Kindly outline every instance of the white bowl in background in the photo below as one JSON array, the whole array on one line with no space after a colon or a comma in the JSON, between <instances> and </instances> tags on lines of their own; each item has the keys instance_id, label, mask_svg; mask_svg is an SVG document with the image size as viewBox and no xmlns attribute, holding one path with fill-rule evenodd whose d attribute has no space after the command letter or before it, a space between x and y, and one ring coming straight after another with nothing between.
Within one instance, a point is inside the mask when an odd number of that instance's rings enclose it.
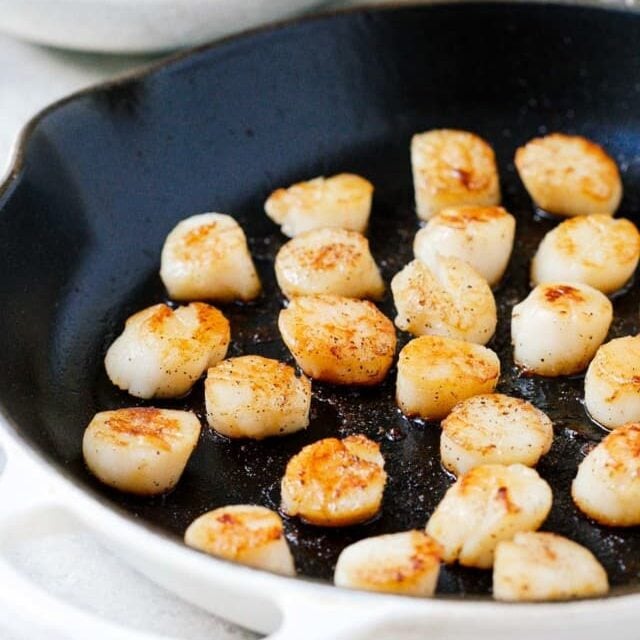
<instances>
[{"instance_id":1,"label":"white bowl in background","mask_svg":"<svg viewBox=\"0 0 640 640\"><path fill-rule=\"evenodd\" d=\"M95 52L126 53L161 52L194 45L267 22L291 16L327 2L327 0L0 0L0 30L15 36L50 46Z\"/></svg>"}]
</instances>

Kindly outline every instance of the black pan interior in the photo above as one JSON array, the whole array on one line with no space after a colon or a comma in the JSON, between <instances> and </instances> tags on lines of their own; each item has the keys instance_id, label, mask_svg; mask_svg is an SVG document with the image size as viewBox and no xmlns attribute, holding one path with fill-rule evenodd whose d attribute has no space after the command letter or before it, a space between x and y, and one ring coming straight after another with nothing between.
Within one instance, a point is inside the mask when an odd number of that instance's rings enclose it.
<instances>
[{"instance_id":1,"label":"black pan interior","mask_svg":"<svg viewBox=\"0 0 640 640\"><path fill-rule=\"evenodd\" d=\"M80 446L83 429L96 411L140 403L111 386L102 368L103 353L130 313L166 298L157 274L163 238L178 220L194 213L215 210L234 214L245 227L266 291L255 304L224 307L234 326L231 354L260 353L291 361L274 324L283 302L272 275L273 257L285 239L261 211L270 190L300 179L347 170L363 174L377 186L369 238L387 282L411 257L411 242L418 225L413 209L408 147L412 133L439 126L474 130L494 144L500 164L505 206L519 218L515 257L499 290L500 326L493 345L504 364L499 390L529 399L553 417L557 439L538 469L554 488L554 508L544 528L568 535L595 551L619 592L639 587L640 531L601 528L577 513L567 491L580 459L604 433L587 419L581 403L582 381L520 377L512 364L509 343L509 308L528 293L528 262L537 243L554 223L534 218L532 206L512 169L514 148L535 135L555 130L581 133L604 144L620 162L626 194L620 213L634 219L640 206L640 16L620 11L523 4L457 4L415 8L364 10L302 22L206 48L144 76L84 94L47 113L33 128L21 167L2 195L0 217L0 396L3 407L27 442L85 488L172 536L180 536L190 521L206 510L229 503L252 502L278 507L280 478L288 458L305 444L326 436L362 432L382 443L389 477L382 516L366 525L336 530L313 528L291 519L286 525L300 574L329 581L339 550L361 537L422 526L452 481L439 465L437 425L403 419L393 403L394 371L383 386L369 390L315 385L312 426L304 433L260 443L227 441L206 429L178 489L159 499L138 499L110 492L93 480L83 465ZM490 573L453 567L443 570L439 593L471 596L490 592ZM638 332L640 295L636 284L616 302L612 336ZM203 415L201 382L185 400L157 405L192 407ZM387 295L381 307L392 316L392 302Z\"/></svg>"}]
</instances>

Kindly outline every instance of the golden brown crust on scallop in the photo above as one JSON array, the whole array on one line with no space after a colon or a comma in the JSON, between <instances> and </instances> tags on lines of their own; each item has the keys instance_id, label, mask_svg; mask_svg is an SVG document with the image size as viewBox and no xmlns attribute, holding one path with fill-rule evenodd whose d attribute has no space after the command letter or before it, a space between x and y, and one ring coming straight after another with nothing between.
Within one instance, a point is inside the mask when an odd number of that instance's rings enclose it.
<instances>
[{"instance_id":1,"label":"golden brown crust on scallop","mask_svg":"<svg viewBox=\"0 0 640 640\"><path fill-rule=\"evenodd\" d=\"M472 222L484 223L503 218L510 215L502 206L485 206L467 205L464 206L448 208L443 210L438 213L438 223L459 229L464 229Z\"/></svg>"},{"instance_id":2,"label":"golden brown crust on scallop","mask_svg":"<svg viewBox=\"0 0 640 640\"><path fill-rule=\"evenodd\" d=\"M303 295L333 294L354 298L368 298L379 299L384 291L384 285L377 266L370 252L368 240L359 232L333 227L310 230L299 234L280 248L275 261L275 270L278 283L284 294L290 298Z\"/></svg>"},{"instance_id":3,"label":"golden brown crust on scallop","mask_svg":"<svg viewBox=\"0 0 640 640\"><path fill-rule=\"evenodd\" d=\"M568 216L593 214L598 213L612 215L620 202L622 191L620 175L615 161L597 144L581 136L572 136L561 133L553 133L546 136L534 139L518 149L515 155L515 164L522 179L533 200L543 209L551 213Z\"/></svg>"},{"instance_id":4,"label":"golden brown crust on scallop","mask_svg":"<svg viewBox=\"0 0 640 640\"><path fill-rule=\"evenodd\" d=\"M607 574L596 558L588 549L569 539L559 535L547 532L519 532L510 540L502 542L497 546L493 577L493 586L494 596L497 600L529 602L556 601L605 595L609 588Z\"/></svg>"},{"instance_id":5,"label":"golden brown crust on scallop","mask_svg":"<svg viewBox=\"0 0 640 640\"><path fill-rule=\"evenodd\" d=\"M152 446L165 451L171 451L172 445L180 435L180 421L167 417L160 409L148 407L138 407L121 409L106 413L106 419L103 425L96 430L96 436L105 440L109 440L120 446L130 446L132 438L145 440Z\"/></svg>"},{"instance_id":6,"label":"golden brown crust on scallop","mask_svg":"<svg viewBox=\"0 0 640 640\"><path fill-rule=\"evenodd\" d=\"M587 516L606 526L618 526L627 527L640 525L640 423L628 423L610 433L593 449L581 463L572 485L571 493L575 503Z\"/></svg>"},{"instance_id":7,"label":"golden brown crust on scallop","mask_svg":"<svg viewBox=\"0 0 640 640\"><path fill-rule=\"evenodd\" d=\"M393 324L372 302L328 295L298 297L291 301L289 307L281 311L278 324L284 341L305 373L312 378L335 384L374 385L383 380L392 364L396 343L396 336Z\"/></svg>"},{"instance_id":8,"label":"golden brown crust on scallop","mask_svg":"<svg viewBox=\"0 0 640 640\"><path fill-rule=\"evenodd\" d=\"M439 567L442 551L442 546L424 532L415 530L401 534L391 534L385 537L389 538L399 535L408 536L412 554L402 557L385 558L380 562L374 557L371 562L361 562L359 566L350 568L350 587L390 593L411 591L413 587L418 587L424 580L425 575Z\"/></svg>"},{"instance_id":9,"label":"golden brown crust on scallop","mask_svg":"<svg viewBox=\"0 0 640 640\"><path fill-rule=\"evenodd\" d=\"M415 135L412 141L412 162L417 211L420 218L427 219L444 208L462 205L497 205L500 199L500 191L495 156L491 147L480 137L470 132L450 129L441 129Z\"/></svg>"},{"instance_id":10,"label":"golden brown crust on scallop","mask_svg":"<svg viewBox=\"0 0 640 640\"><path fill-rule=\"evenodd\" d=\"M211 554L233 560L241 559L242 555L248 551L268 544L284 537L284 531L282 522L278 515L268 509L251 505L245 506L240 505L231 507L223 507L210 512L201 517L197 533L192 529L191 535L187 534L187 543Z\"/></svg>"},{"instance_id":11,"label":"golden brown crust on scallop","mask_svg":"<svg viewBox=\"0 0 640 640\"><path fill-rule=\"evenodd\" d=\"M476 344L435 336L422 336L411 341L400 351L396 389L396 400L404 414L410 417L418 416L428 420L438 420L444 418L458 402L472 396L493 391L500 373L500 361L493 351Z\"/></svg>"},{"instance_id":12,"label":"golden brown crust on scallop","mask_svg":"<svg viewBox=\"0 0 640 640\"><path fill-rule=\"evenodd\" d=\"M370 519L379 511L386 478L383 459L379 451L379 446L363 436L351 436L343 440L327 438L305 447L289 461L282 482L282 507L289 516L298 515L309 523L333 527L350 525Z\"/></svg>"},{"instance_id":13,"label":"golden brown crust on scallop","mask_svg":"<svg viewBox=\"0 0 640 640\"><path fill-rule=\"evenodd\" d=\"M192 216L178 223L168 235L162 249L160 275L172 299L184 301L205 299L226 302L237 300L252 300L260 294L261 286L248 246L244 232L236 220L229 215L217 213L205 213Z\"/></svg>"},{"instance_id":14,"label":"golden brown crust on scallop","mask_svg":"<svg viewBox=\"0 0 640 640\"><path fill-rule=\"evenodd\" d=\"M622 473L633 476L640 476L640 423L629 423L622 428L613 431L602 441L603 447L607 450L612 460L608 466L614 473Z\"/></svg>"},{"instance_id":15,"label":"golden brown crust on scallop","mask_svg":"<svg viewBox=\"0 0 640 640\"><path fill-rule=\"evenodd\" d=\"M480 464L512 464L517 463L533 466L537 463L540 457L548 452L553 440L553 426L551 420L542 412L527 401L497 393L478 395L458 403L442 422L441 451L442 464L449 470L459 475Z\"/></svg>"},{"instance_id":16,"label":"golden brown crust on scallop","mask_svg":"<svg viewBox=\"0 0 640 640\"><path fill-rule=\"evenodd\" d=\"M547 301L551 303L566 304L571 304L574 302L582 303L585 299L581 292L573 286L563 284L545 286L543 293Z\"/></svg>"},{"instance_id":17,"label":"golden brown crust on scallop","mask_svg":"<svg viewBox=\"0 0 640 640\"><path fill-rule=\"evenodd\" d=\"M265 205L268 214L274 221L281 223L287 214L294 210L303 212L315 208L325 189L329 187L334 194L336 204L346 206L359 203L370 198L373 191L373 185L365 179L355 174L344 173L326 178L322 177L294 184L287 188L280 188L274 191L268 199Z\"/></svg>"},{"instance_id":18,"label":"golden brown crust on scallop","mask_svg":"<svg viewBox=\"0 0 640 640\"><path fill-rule=\"evenodd\" d=\"M135 407L97 413L86 428L82 442L82 453L88 468L100 481L119 490L139 495L158 495L170 490L177 484L198 441L201 429L199 419L192 412L146 407Z\"/></svg>"},{"instance_id":19,"label":"golden brown crust on scallop","mask_svg":"<svg viewBox=\"0 0 640 640\"><path fill-rule=\"evenodd\" d=\"M209 369L205 383L205 396L208 422L217 431L230 438L251 438L260 439L271 436L283 435L303 429L308 425L311 394L311 384L304 375L298 376L294 368L279 361L254 355L249 355L226 359Z\"/></svg>"},{"instance_id":20,"label":"golden brown crust on scallop","mask_svg":"<svg viewBox=\"0 0 640 640\"><path fill-rule=\"evenodd\" d=\"M320 177L275 190L265 203L265 212L273 221L280 225L283 233L291 238L309 230L330 227L348 229L363 233L366 229L370 213L373 190L373 185L365 179L354 174L343 173L326 178Z\"/></svg>"}]
</instances>

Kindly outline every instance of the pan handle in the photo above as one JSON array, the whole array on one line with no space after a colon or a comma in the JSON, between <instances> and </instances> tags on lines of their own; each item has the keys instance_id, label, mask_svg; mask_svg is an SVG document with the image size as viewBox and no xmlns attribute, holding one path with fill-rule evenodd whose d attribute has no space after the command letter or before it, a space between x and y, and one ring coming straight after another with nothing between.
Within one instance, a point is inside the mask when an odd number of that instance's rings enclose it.
<instances>
[{"instance_id":1,"label":"pan handle","mask_svg":"<svg viewBox=\"0 0 640 640\"><path fill-rule=\"evenodd\" d=\"M15 542L41 538L49 534L75 530L77 521L65 506L64 488L43 471L16 447L2 438L6 457L4 469L0 468L0 599L17 615L42 631L56 634L70 640L85 640L89 637L93 640L179 640L166 636L129 628L90 613L55 596L29 579L7 558L7 552ZM339 591L327 599L318 599L308 594L288 590L275 598L283 616L282 625L265 640L352 640L371 637L369 633L377 622L386 617L384 608L372 612L369 607L354 607L352 602L344 603Z\"/></svg>"},{"instance_id":2,"label":"pan handle","mask_svg":"<svg viewBox=\"0 0 640 640\"><path fill-rule=\"evenodd\" d=\"M40 471L38 467L16 448L8 446L4 438L5 466L0 475L0 598L15 614L42 631L54 633L70 640L177 640L178 639L128 628L99 617L54 596L21 573L7 558L7 551L15 542L43 537L49 534L74 529L74 519L62 505L61 487Z\"/></svg>"},{"instance_id":3,"label":"pan handle","mask_svg":"<svg viewBox=\"0 0 640 640\"><path fill-rule=\"evenodd\" d=\"M378 636L377 631L388 624L389 620L397 618L401 611L397 605L390 606L385 604L372 608L370 600L355 607L352 598L344 598L342 590L336 589L334 594L325 598L314 595L312 600L310 595L298 592L285 593L278 601L283 617L283 621L279 628L264 640L368 640Z\"/></svg>"},{"instance_id":4,"label":"pan handle","mask_svg":"<svg viewBox=\"0 0 640 640\"><path fill-rule=\"evenodd\" d=\"M50 534L72 531L81 526L67 506L72 501L63 484L51 474L46 472L5 435L0 427L0 549L0 598L16 615L29 622L34 628L59 635L69 640L153 640L186 640L129 628L98 616L53 595L23 574L8 558L7 552L16 542L42 538ZM374 631L402 613L400 604L397 600L392 607L386 604L372 608L370 599L356 606L352 598L344 598L342 590L337 589L322 596L316 591L309 593L302 589L287 589L272 596L282 615L282 624L265 640L364 640L372 637ZM2 469L2 450L5 454L5 465Z\"/></svg>"}]
</instances>

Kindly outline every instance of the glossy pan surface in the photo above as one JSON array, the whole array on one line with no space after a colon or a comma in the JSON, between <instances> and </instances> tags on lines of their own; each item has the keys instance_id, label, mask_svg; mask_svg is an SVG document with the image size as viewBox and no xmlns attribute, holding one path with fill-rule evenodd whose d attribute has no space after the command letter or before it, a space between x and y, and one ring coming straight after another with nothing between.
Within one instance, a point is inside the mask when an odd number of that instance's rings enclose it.
<instances>
[{"instance_id":1,"label":"glossy pan surface","mask_svg":"<svg viewBox=\"0 0 640 640\"><path fill-rule=\"evenodd\" d=\"M592 549L606 568L617 593L639 589L640 531L599 527L580 514L571 503L568 487L584 454L605 434L584 415L581 378L552 380L519 376L511 361L509 327L510 308L528 293L528 263L538 242L554 223L534 218L532 206L513 169L512 158L516 147L535 135L555 130L585 134L610 149L622 168L625 194L619 213L635 220L640 207L640 15L620 11L534 4L456 4L412 8L363 10L306 20L204 48L145 75L85 93L47 112L34 126L18 167L0 198L0 402L26 442L85 489L171 536L181 536L190 521L205 511L232 502L254 502L277 508L280 479L290 455L321 437L362 432L382 443L389 478L381 517L359 527L331 530L286 521L288 535L301 576L330 580L337 555L345 545L365 536L422 526L452 481L439 465L439 426L404 419L394 405L395 370L381 387L367 390L314 385L311 426L302 434L260 442L230 442L206 429L179 486L169 496L141 500L109 491L93 480L82 462L81 433L96 411L141 403L112 387L102 365L105 351L130 313L167 297L157 274L163 238L180 218L211 209L235 215L245 228L266 292L256 303L223 307L232 324L231 356L250 352L292 360L278 335L276 319L283 302L273 275L273 258L285 239L262 211L263 200L275 187L318 175L352 170L369 178L377 186L369 236L386 282L411 258L413 235L419 226L413 208L408 147L412 133L436 127L472 129L492 143L498 155L505 206L518 217L516 250L506 278L497 291L500 313L499 329L490 346L497 350L504 366L499 390L529 399L554 419L555 444L538 468L554 489L554 508L544 528L567 535ZM445 567L438 589L443 594L480 595L490 593L490 572ZM640 291L637 284L616 300L612 337L639 331ZM201 381L185 399L155 406L190 407L203 416L203 387ZM388 294L380 306L391 317L394 306Z\"/></svg>"}]
</instances>

